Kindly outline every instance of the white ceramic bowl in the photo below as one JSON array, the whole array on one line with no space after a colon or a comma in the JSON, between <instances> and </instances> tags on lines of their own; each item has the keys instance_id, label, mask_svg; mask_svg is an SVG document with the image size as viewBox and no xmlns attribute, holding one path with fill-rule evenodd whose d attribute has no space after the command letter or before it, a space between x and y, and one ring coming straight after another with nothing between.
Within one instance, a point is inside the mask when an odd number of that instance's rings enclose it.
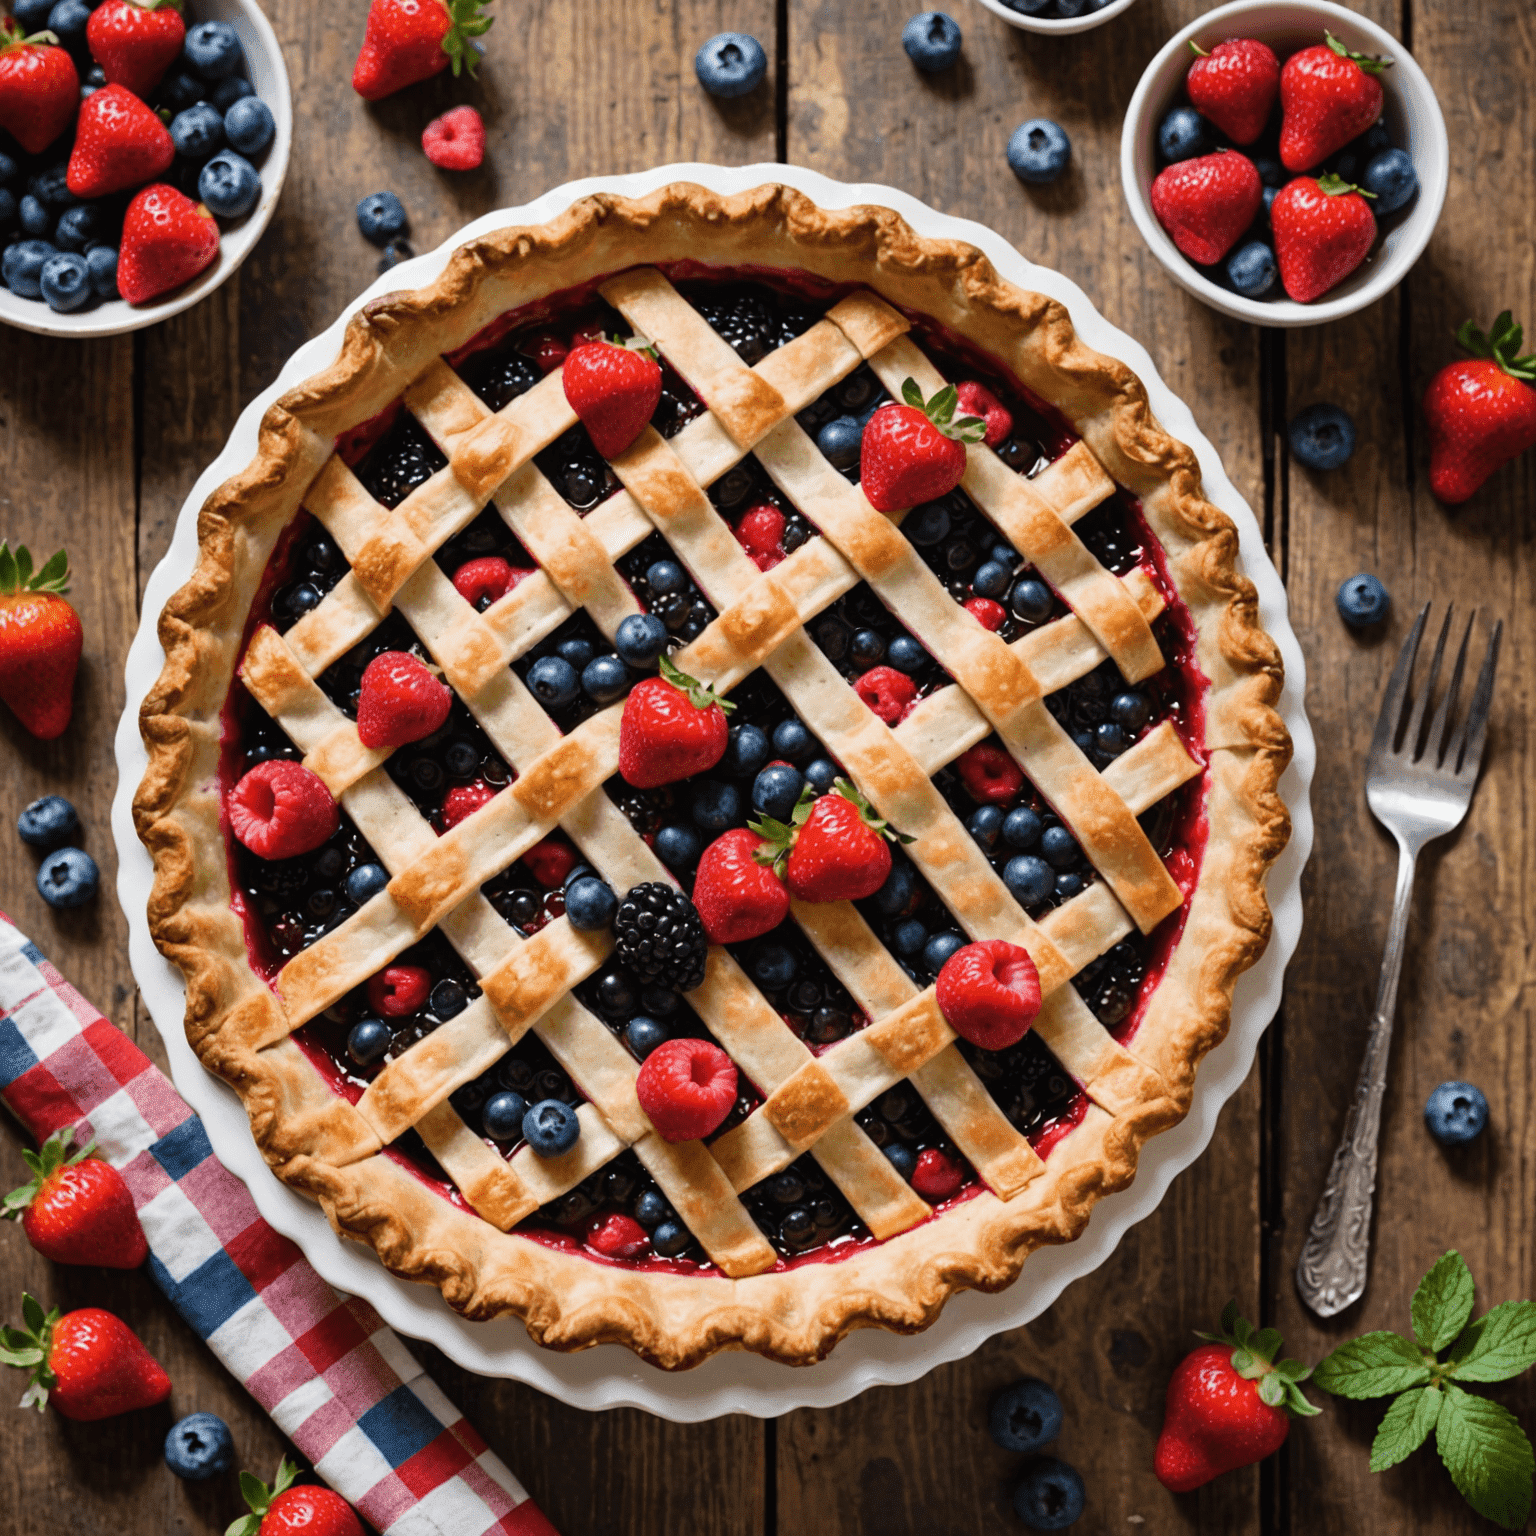
<instances>
[{"instance_id":1,"label":"white ceramic bowl","mask_svg":"<svg viewBox=\"0 0 1536 1536\"><path fill-rule=\"evenodd\" d=\"M1025 15L1010 8L1000 0L979 0L982 5L1017 29L1044 35L1065 35L1083 32L1097 27L1126 11L1135 0L1112 0L1100 10L1072 18L1055 18Z\"/></svg>"},{"instance_id":2,"label":"white ceramic bowl","mask_svg":"<svg viewBox=\"0 0 1536 1536\"><path fill-rule=\"evenodd\" d=\"M141 329L189 308L226 281L254 247L273 216L288 164L293 120L288 77L276 35L255 0L189 0L192 22L223 21L233 26L245 52L248 76L256 93L272 111L276 134L258 168L262 190L255 208L238 220L220 220L220 250L214 263L186 285L149 304L134 306L123 300L99 301L75 313L56 313L41 299L27 299L0 286L0 321L31 332L60 337L102 337Z\"/></svg>"},{"instance_id":3,"label":"white ceramic bowl","mask_svg":"<svg viewBox=\"0 0 1536 1536\"><path fill-rule=\"evenodd\" d=\"M1395 287L1424 250L1441 212L1448 184L1448 139L1442 114L1429 80L1401 43L1375 23L1329 0L1295 0L1286 4L1265 0L1239 0L1213 10L1173 36L1144 71L1126 113L1122 132L1121 161L1123 188L1135 223L1153 253L1178 283L1219 312L1260 325L1285 328L1315 325L1362 310ZM1155 136L1162 117L1179 98L1192 56L1191 40L1206 50L1231 37L1255 38L1270 45L1282 57L1322 41L1325 28L1356 51L1390 57L1393 65L1382 72L1384 115L1395 146L1406 149L1414 164L1420 187L1404 216L1396 215L1366 261L1344 281L1316 302L1301 304L1284 296L1252 299L1217 284L1181 254L1152 212L1148 191L1158 171Z\"/></svg>"}]
</instances>

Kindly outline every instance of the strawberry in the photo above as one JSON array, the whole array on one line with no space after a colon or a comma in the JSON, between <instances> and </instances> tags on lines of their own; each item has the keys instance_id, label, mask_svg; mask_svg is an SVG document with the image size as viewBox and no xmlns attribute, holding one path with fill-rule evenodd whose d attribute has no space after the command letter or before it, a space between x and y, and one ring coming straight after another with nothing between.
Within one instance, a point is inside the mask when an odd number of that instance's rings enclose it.
<instances>
[{"instance_id":1,"label":"strawberry","mask_svg":"<svg viewBox=\"0 0 1536 1536\"><path fill-rule=\"evenodd\" d=\"M248 1472L240 1473L240 1488L251 1512L229 1525L224 1536L363 1536L363 1527L349 1504L331 1489L310 1484L294 1485L299 1468L284 1457L270 1487Z\"/></svg>"},{"instance_id":2,"label":"strawberry","mask_svg":"<svg viewBox=\"0 0 1536 1536\"><path fill-rule=\"evenodd\" d=\"M73 122L80 104L78 74L68 52L57 44L56 34L44 31L27 38L13 20L0 21L0 127L8 131L29 154L40 154Z\"/></svg>"},{"instance_id":3,"label":"strawberry","mask_svg":"<svg viewBox=\"0 0 1536 1536\"><path fill-rule=\"evenodd\" d=\"M219 229L210 211L167 184L157 183L142 189L131 202L124 217L118 272L119 291L129 303L143 304L184 284L213 263L219 252Z\"/></svg>"},{"instance_id":4,"label":"strawberry","mask_svg":"<svg viewBox=\"0 0 1536 1536\"><path fill-rule=\"evenodd\" d=\"M925 402L917 382L909 377L902 385L903 404L888 403L877 410L866 425L861 441L860 486L870 505L880 512L894 512L943 496L958 484L966 468L965 444L984 440L987 424L973 416L954 417L959 395L955 385L946 385Z\"/></svg>"},{"instance_id":5,"label":"strawberry","mask_svg":"<svg viewBox=\"0 0 1536 1536\"><path fill-rule=\"evenodd\" d=\"M983 440L988 447L997 448L1011 435L1013 424L1012 415L990 390L977 381L963 381L956 386L958 408L970 416L981 419L984 423L985 433Z\"/></svg>"},{"instance_id":6,"label":"strawberry","mask_svg":"<svg viewBox=\"0 0 1536 1536\"><path fill-rule=\"evenodd\" d=\"M598 453L610 461L623 454L637 439L658 407L662 386L662 373L654 353L645 342L622 343L598 340L574 346L563 363L562 383L567 401L583 423Z\"/></svg>"},{"instance_id":7,"label":"strawberry","mask_svg":"<svg viewBox=\"0 0 1536 1536\"><path fill-rule=\"evenodd\" d=\"M587 1245L606 1258L636 1259L648 1252L651 1246L649 1234L633 1217L618 1212L607 1215L594 1217L589 1224L586 1237Z\"/></svg>"},{"instance_id":8,"label":"strawberry","mask_svg":"<svg viewBox=\"0 0 1536 1536\"><path fill-rule=\"evenodd\" d=\"M466 600L482 611L514 589L521 581L534 574L532 569L514 568L504 559L492 556L472 560L457 568L452 578L453 585Z\"/></svg>"},{"instance_id":9,"label":"strawberry","mask_svg":"<svg viewBox=\"0 0 1536 1536\"><path fill-rule=\"evenodd\" d=\"M175 157L174 144L164 122L127 87L112 83L95 92L82 103L66 178L69 191L79 198L95 198L152 180L168 169Z\"/></svg>"},{"instance_id":10,"label":"strawberry","mask_svg":"<svg viewBox=\"0 0 1536 1536\"><path fill-rule=\"evenodd\" d=\"M1444 505L1463 503L1497 470L1536 442L1536 354L1517 356L1524 334L1507 310L1499 315L1487 336L1468 320L1457 330L1457 340L1474 358L1449 364L1436 374L1425 393L1423 407L1430 432L1431 454L1429 480L1432 492Z\"/></svg>"},{"instance_id":11,"label":"strawberry","mask_svg":"<svg viewBox=\"0 0 1536 1536\"><path fill-rule=\"evenodd\" d=\"M101 1308L89 1307L62 1314L57 1308L45 1315L40 1304L29 1294L23 1296L24 1331L7 1327L0 1331L0 1363L32 1371L32 1379L20 1406L36 1406L41 1412L50 1400L63 1417L76 1421L94 1421L155 1405L167 1399L172 1387L168 1375L122 1320Z\"/></svg>"},{"instance_id":12,"label":"strawberry","mask_svg":"<svg viewBox=\"0 0 1536 1536\"><path fill-rule=\"evenodd\" d=\"M269 759L249 769L226 796L226 812L233 835L260 858L271 860L298 857L319 847L335 833L339 824L339 808L323 782L311 770L292 760Z\"/></svg>"},{"instance_id":13,"label":"strawberry","mask_svg":"<svg viewBox=\"0 0 1536 1536\"><path fill-rule=\"evenodd\" d=\"M1272 1363L1281 1341L1275 1330L1256 1331L1238 1315L1235 1301L1223 1311L1221 1335L1198 1334L1209 1342L1191 1352L1174 1371L1167 1390L1164 1425L1155 1449L1154 1469L1159 1481L1173 1493L1191 1492L1226 1471L1262 1460L1280 1447L1288 1436L1289 1416L1310 1416L1320 1411L1307 1401L1298 1386L1310 1373L1294 1358Z\"/></svg>"},{"instance_id":14,"label":"strawberry","mask_svg":"<svg viewBox=\"0 0 1536 1536\"><path fill-rule=\"evenodd\" d=\"M1007 617L1006 611L1002 605L991 599L973 595L965 600L962 606L987 630L995 632L1001 628Z\"/></svg>"},{"instance_id":15,"label":"strawberry","mask_svg":"<svg viewBox=\"0 0 1536 1536\"><path fill-rule=\"evenodd\" d=\"M84 637L78 614L65 599L70 572L66 552L58 550L35 575L29 551L21 545L12 556L7 544L0 542L0 696L28 731L38 740L54 740L68 727L72 712L72 691Z\"/></svg>"},{"instance_id":16,"label":"strawberry","mask_svg":"<svg viewBox=\"0 0 1536 1536\"><path fill-rule=\"evenodd\" d=\"M695 1038L680 1038L663 1042L641 1064L635 1084L638 1102L663 1140L674 1143L701 1139L719 1127L734 1106L737 1092L737 1069L727 1054L712 1042Z\"/></svg>"},{"instance_id":17,"label":"strawberry","mask_svg":"<svg viewBox=\"0 0 1536 1536\"><path fill-rule=\"evenodd\" d=\"M362 674L356 720L359 739L368 748L398 747L423 739L439 729L447 719L454 695L414 654L394 650L374 657Z\"/></svg>"},{"instance_id":18,"label":"strawberry","mask_svg":"<svg viewBox=\"0 0 1536 1536\"><path fill-rule=\"evenodd\" d=\"M1247 157L1235 151L1220 151L1169 165L1156 177L1149 192L1154 214L1184 255L1197 264L1210 265L1221 260L1250 225L1262 201L1263 187L1258 171Z\"/></svg>"},{"instance_id":19,"label":"strawberry","mask_svg":"<svg viewBox=\"0 0 1536 1536\"><path fill-rule=\"evenodd\" d=\"M755 858L758 849L770 846L760 834L745 828L734 828L724 833L706 848L699 861L691 894L711 944L737 943L758 937L776 927L788 915L790 900L788 891L773 871Z\"/></svg>"},{"instance_id":20,"label":"strawberry","mask_svg":"<svg viewBox=\"0 0 1536 1536\"><path fill-rule=\"evenodd\" d=\"M1331 33L1325 32L1325 43L1302 50L1289 57L1280 75L1282 122L1279 144L1280 157L1286 169L1298 172L1312 168L1372 126L1382 114L1383 90L1378 75L1393 61L1352 51Z\"/></svg>"},{"instance_id":21,"label":"strawberry","mask_svg":"<svg viewBox=\"0 0 1536 1536\"><path fill-rule=\"evenodd\" d=\"M735 537L760 570L767 572L787 558L783 543L786 522L784 515L778 508L768 503L759 503L750 508L739 520L734 530Z\"/></svg>"},{"instance_id":22,"label":"strawberry","mask_svg":"<svg viewBox=\"0 0 1536 1536\"><path fill-rule=\"evenodd\" d=\"M963 1181L963 1170L956 1160L939 1148L929 1147L919 1152L910 1182L914 1190L932 1204L940 1203L957 1192Z\"/></svg>"},{"instance_id":23,"label":"strawberry","mask_svg":"<svg viewBox=\"0 0 1536 1536\"><path fill-rule=\"evenodd\" d=\"M422 134L422 147L429 161L440 169L464 171L478 168L483 162L486 138L484 122L475 107L465 105L453 109L430 122Z\"/></svg>"},{"instance_id":24,"label":"strawberry","mask_svg":"<svg viewBox=\"0 0 1536 1536\"><path fill-rule=\"evenodd\" d=\"M551 333L542 333L521 344L519 350L532 359L543 374L547 375L563 363L569 352L567 345Z\"/></svg>"},{"instance_id":25,"label":"strawberry","mask_svg":"<svg viewBox=\"0 0 1536 1536\"><path fill-rule=\"evenodd\" d=\"M1278 58L1269 46L1254 39L1232 39L1217 44L1208 54L1192 41L1190 46L1198 56L1187 73L1186 88L1192 105L1238 145L1249 145L1257 139L1264 128L1279 91L1281 74Z\"/></svg>"},{"instance_id":26,"label":"strawberry","mask_svg":"<svg viewBox=\"0 0 1536 1536\"><path fill-rule=\"evenodd\" d=\"M890 873L892 862L888 839L908 843L915 840L893 830L874 813L867 800L848 779L837 778L832 791L817 798L813 788L807 784L788 825L763 815L749 825L765 839L766 846L754 852L758 862L775 867L794 897L813 903L863 899L878 890Z\"/></svg>"},{"instance_id":27,"label":"strawberry","mask_svg":"<svg viewBox=\"0 0 1536 1536\"><path fill-rule=\"evenodd\" d=\"M353 71L352 88L367 101L378 101L409 85L430 78L450 66L457 77L466 66L472 76L476 73L479 56L468 40L485 34L493 21L480 13L481 0L371 0L366 22L364 41Z\"/></svg>"},{"instance_id":28,"label":"strawberry","mask_svg":"<svg viewBox=\"0 0 1536 1536\"><path fill-rule=\"evenodd\" d=\"M445 796L438 817L438 826L444 834L493 799L497 791L484 780L478 778L469 784L456 786L450 789Z\"/></svg>"},{"instance_id":29,"label":"strawberry","mask_svg":"<svg viewBox=\"0 0 1536 1536\"><path fill-rule=\"evenodd\" d=\"M22 1155L35 1178L6 1197L2 1213L8 1219L20 1219L29 1242L40 1254L56 1263L95 1265L120 1269L138 1269L149 1249L127 1186L119 1172L103 1160L91 1156L94 1140L66 1160L66 1150L74 1132L63 1128L48 1138L36 1154L24 1149Z\"/></svg>"},{"instance_id":30,"label":"strawberry","mask_svg":"<svg viewBox=\"0 0 1536 1536\"><path fill-rule=\"evenodd\" d=\"M424 1007L429 997L432 981L431 972L421 965L391 964L369 979L366 989L371 1008L380 1016L386 1018L406 1017Z\"/></svg>"},{"instance_id":31,"label":"strawberry","mask_svg":"<svg viewBox=\"0 0 1536 1536\"><path fill-rule=\"evenodd\" d=\"M650 788L684 779L712 768L723 756L729 739L726 713L736 707L678 669L667 656L660 657L660 677L644 679L631 690L624 703L620 731L619 773L635 788Z\"/></svg>"},{"instance_id":32,"label":"strawberry","mask_svg":"<svg viewBox=\"0 0 1536 1536\"><path fill-rule=\"evenodd\" d=\"M1372 196L1331 174L1319 179L1299 176L1279 192L1271 206L1271 223L1282 284L1291 299L1304 303L1322 296L1354 271L1368 255L1376 235L1376 222L1366 198Z\"/></svg>"},{"instance_id":33,"label":"strawberry","mask_svg":"<svg viewBox=\"0 0 1536 1536\"><path fill-rule=\"evenodd\" d=\"M981 742L962 753L954 765L968 793L977 803L1003 805L1012 803L1023 787L1024 775L1011 756L999 747L988 742Z\"/></svg>"},{"instance_id":34,"label":"strawberry","mask_svg":"<svg viewBox=\"0 0 1536 1536\"><path fill-rule=\"evenodd\" d=\"M936 997L940 1011L955 1032L983 1049L997 1051L1017 1043L1030 1028L1041 1008L1041 991L1035 963L1025 949L1002 940L987 940L966 945L952 954L942 967L936 982Z\"/></svg>"},{"instance_id":35,"label":"strawberry","mask_svg":"<svg viewBox=\"0 0 1536 1536\"><path fill-rule=\"evenodd\" d=\"M527 866L542 887L552 889L562 886L578 861L575 851L561 838L551 836L543 839L522 855L521 861Z\"/></svg>"},{"instance_id":36,"label":"strawberry","mask_svg":"<svg viewBox=\"0 0 1536 1536\"><path fill-rule=\"evenodd\" d=\"M855 693L880 719L893 726L900 722L915 704L917 696L916 686L908 675L886 665L878 665L863 673L853 684Z\"/></svg>"},{"instance_id":37,"label":"strawberry","mask_svg":"<svg viewBox=\"0 0 1536 1536\"><path fill-rule=\"evenodd\" d=\"M121 84L140 98L147 98L181 50L186 30L181 11L181 0L106 0L92 14L86 29L88 48L110 84Z\"/></svg>"}]
</instances>

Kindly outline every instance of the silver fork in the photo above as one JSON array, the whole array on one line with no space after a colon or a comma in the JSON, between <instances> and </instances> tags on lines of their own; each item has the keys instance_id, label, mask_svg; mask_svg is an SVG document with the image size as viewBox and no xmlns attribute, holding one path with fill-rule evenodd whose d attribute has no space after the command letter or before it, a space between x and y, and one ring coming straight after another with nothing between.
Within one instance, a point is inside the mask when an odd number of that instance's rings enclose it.
<instances>
[{"instance_id":1,"label":"silver fork","mask_svg":"<svg viewBox=\"0 0 1536 1536\"><path fill-rule=\"evenodd\" d=\"M1421 688L1413 693L1410 684L1430 605L1424 606L1404 644L1389 681L1367 759L1366 794L1371 811L1398 841L1399 861L1395 895L1374 1012L1354 1098L1295 1273L1302 1300L1320 1317L1333 1316L1360 1298L1366 1285L1382 1101L1417 858L1424 846L1454 829L1464 818L1476 785L1485 739L1503 623L1494 626L1465 721L1453 731L1453 717L1476 613L1469 619L1447 687L1426 729L1424 724L1450 632L1452 611L1448 610Z\"/></svg>"}]
</instances>

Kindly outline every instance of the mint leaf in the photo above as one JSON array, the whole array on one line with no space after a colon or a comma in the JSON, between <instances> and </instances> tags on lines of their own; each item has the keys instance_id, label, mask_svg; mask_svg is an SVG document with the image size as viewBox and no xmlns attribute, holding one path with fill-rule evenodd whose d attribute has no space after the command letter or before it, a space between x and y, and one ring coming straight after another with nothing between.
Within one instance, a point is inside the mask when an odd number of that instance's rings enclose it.
<instances>
[{"instance_id":1,"label":"mint leaf","mask_svg":"<svg viewBox=\"0 0 1536 1536\"><path fill-rule=\"evenodd\" d=\"M1465 1327L1471 1314L1474 1297L1474 1282L1465 1262L1456 1250L1445 1253L1426 1274L1414 1293L1411 1310L1415 1336L1424 1349L1437 1353L1453 1342Z\"/></svg>"},{"instance_id":2,"label":"mint leaf","mask_svg":"<svg viewBox=\"0 0 1536 1536\"><path fill-rule=\"evenodd\" d=\"M1536 1362L1536 1304L1529 1301L1510 1301L1496 1306L1470 1326L1458 1342L1450 1358L1458 1381L1491 1382L1506 1380L1523 1372Z\"/></svg>"},{"instance_id":3,"label":"mint leaf","mask_svg":"<svg viewBox=\"0 0 1536 1536\"><path fill-rule=\"evenodd\" d=\"M1437 1387L1423 1387L1404 1392L1393 1401L1382 1421L1372 1446L1370 1468L1371 1472L1380 1472L1398 1464L1420 1447L1437 1422L1445 1396Z\"/></svg>"},{"instance_id":4,"label":"mint leaf","mask_svg":"<svg viewBox=\"0 0 1536 1536\"><path fill-rule=\"evenodd\" d=\"M1523 1526L1531 1508L1533 1474L1536 1470L1536 1455L1514 1415L1498 1403L1466 1393L1447 1383L1436 1427L1437 1449L1459 1492L1478 1513L1512 1531Z\"/></svg>"},{"instance_id":5,"label":"mint leaf","mask_svg":"<svg viewBox=\"0 0 1536 1536\"><path fill-rule=\"evenodd\" d=\"M1341 1346L1319 1364L1312 1377L1313 1383L1331 1394L1356 1399L1386 1396L1424 1385L1429 1379L1429 1370L1419 1350L1411 1341L1391 1332L1377 1330Z\"/></svg>"}]
</instances>

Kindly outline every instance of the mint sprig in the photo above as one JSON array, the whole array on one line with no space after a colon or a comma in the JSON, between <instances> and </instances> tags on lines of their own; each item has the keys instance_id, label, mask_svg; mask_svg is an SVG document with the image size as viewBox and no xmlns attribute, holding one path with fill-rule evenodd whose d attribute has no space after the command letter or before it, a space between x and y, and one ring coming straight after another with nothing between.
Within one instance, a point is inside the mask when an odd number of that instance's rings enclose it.
<instances>
[{"instance_id":1,"label":"mint sprig","mask_svg":"<svg viewBox=\"0 0 1536 1536\"><path fill-rule=\"evenodd\" d=\"M1500 1404L1465 1391L1462 1384L1508 1380L1536 1364L1536 1302L1513 1301L1500 1304L1478 1319L1471 1319L1475 1287L1469 1268L1455 1249L1440 1258L1422 1280L1411 1301L1413 1339L1387 1331L1372 1332L1342 1345L1316 1367L1314 1384L1333 1395L1356 1399L1393 1396L1372 1446L1371 1471L1382 1471L1405 1460L1434 1432L1437 1449L1458 1490L1475 1511L1509 1530L1523 1526L1531 1510L1536 1456L1518 1420Z\"/></svg>"},{"instance_id":2,"label":"mint sprig","mask_svg":"<svg viewBox=\"0 0 1536 1536\"><path fill-rule=\"evenodd\" d=\"M986 424L979 418L967 415L956 418L954 414L959 400L955 384L947 384L926 401L916 380L909 377L903 382L901 394L905 404L923 412L935 428L944 436L964 443L979 442L985 438Z\"/></svg>"}]
</instances>

